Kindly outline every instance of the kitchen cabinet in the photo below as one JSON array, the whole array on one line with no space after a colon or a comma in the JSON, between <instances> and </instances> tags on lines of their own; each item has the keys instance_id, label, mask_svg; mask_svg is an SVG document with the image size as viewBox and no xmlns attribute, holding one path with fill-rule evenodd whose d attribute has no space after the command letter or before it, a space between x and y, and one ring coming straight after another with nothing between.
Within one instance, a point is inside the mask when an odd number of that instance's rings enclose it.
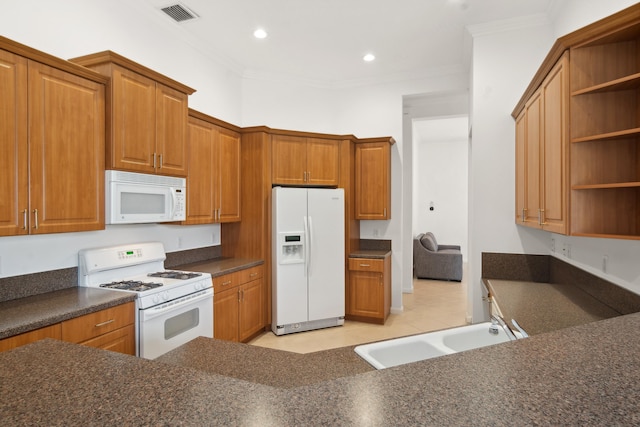
<instances>
[{"instance_id":1,"label":"kitchen cabinet","mask_svg":"<svg viewBox=\"0 0 640 427\"><path fill-rule=\"evenodd\" d=\"M540 87L526 103L523 111L516 120L516 220L517 224L564 234L568 233L568 193L567 189L568 173L568 155L567 151L568 129L568 54L565 54L551 71Z\"/></svg>"},{"instance_id":2,"label":"kitchen cabinet","mask_svg":"<svg viewBox=\"0 0 640 427\"><path fill-rule=\"evenodd\" d=\"M541 205L537 207L539 219L537 225L533 219L536 215L531 212L522 215L522 208L531 210L531 206L522 206L522 200L531 198L522 193L521 171L516 170L516 214L518 223L576 236L630 239L640 239L640 154L638 147L640 137L640 63L636 60L640 54L640 6L636 5L566 35L557 40L512 114L516 121L516 151L521 155L522 135L526 145L530 132L521 123L521 117L538 91L543 102L541 109L540 163L543 173L539 179ZM519 165L525 160L517 159Z\"/></svg>"},{"instance_id":3,"label":"kitchen cabinet","mask_svg":"<svg viewBox=\"0 0 640 427\"><path fill-rule=\"evenodd\" d=\"M163 75L110 51L106 51L71 59L71 61L89 68L111 78L111 87L109 98L111 125L108 129L108 140L106 154L106 168L136 172L187 177L187 133L188 97L194 90Z\"/></svg>"},{"instance_id":4,"label":"kitchen cabinet","mask_svg":"<svg viewBox=\"0 0 640 427\"><path fill-rule=\"evenodd\" d=\"M0 351L5 351L46 338L50 338L132 355L136 354L135 339L135 302L130 302L102 310L11 337L0 340Z\"/></svg>"},{"instance_id":5,"label":"kitchen cabinet","mask_svg":"<svg viewBox=\"0 0 640 427\"><path fill-rule=\"evenodd\" d=\"M0 188L4 195L0 201L0 236L81 231L104 229L104 158L105 136L105 87L107 79L73 64L44 54L0 37L0 85L3 89L0 101L0 147L3 153L0 157Z\"/></svg>"},{"instance_id":6,"label":"kitchen cabinet","mask_svg":"<svg viewBox=\"0 0 640 427\"><path fill-rule=\"evenodd\" d=\"M391 258L389 254L382 259L372 258L348 258L349 274L349 279L347 293L346 319L374 323L384 324L390 312L391 296Z\"/></svg>"},{"instance_id":7,"label":"kitchen cabinet","mask_svg":"<svg viewBox=\"0 0 640 427\"><path fill-rule=\"evenodd\" d=\"M31 331L0 340L0 352L5 351L47 338L57 339L61 340L61 323L56 324Z\"/></svg>"},{"instance_id":8,"label":"kitchen cabinet","mask_svg":"<svg viewBox=\"0 0 640 427\"><path fill-rule=\"evenodd\" d=\"M263 266L257 266L251 268L213 278L214 294L214 338L238 342L245 342L264 330L264 305Z\"/></svg>"},{"instance_id":9,"label":"kitchen cabinet","mask_svg":"<svg viewBox=\"0 0 640 427\"><path fill-rule=\"evenodd\" d=\"M135 303L131 302L113 307L61 322L61 336L64 341L95 347L127 354L135 355L136 351L135 344Z\"/></svg>"},{"instance_id":10,"label":"kitchen cabinet","mask_svg":"<svg viewBox=\"0 0 640 427\"><path fill-rule=\"evenodd\" d=\"M190 109L188 136L188 166L187 189L187 219L182 224L222 223L241 221L241 195L240 134L230 125L224 127L217 124L222 122Z\"/></svg>"},{"instance_id":11,"label":"kitchen cabinet","mask_svg":"<svg viewBox=\"0 0 640 427\"><path fill-rule=\"evenodd\" d=\"M310 186L337 186L339 178L339 166L340 162L339 141L314 137L283 135L273 134L272 139L272 184Z\"/></svg>"},{"instance_id":12,"label":"kitchen cabinet","mask_svg":"<svg viewBox=\"0 0 640 427\"><path fill-rule=\"evenodd\" d=\"M355 220L386 220L391 219L391 145L395 142L391 137L384 140L361 140L355 144L354 168L355 174L355 187L353 191L355 199Z\"/></svg>"},{"instance_id":13,"label":"kitchen cabinet","mask_svg":"<svg viewBox=\"0 0 640 427\"><path fill-rule=\"evenodd\" d=\"M571 204L571 234L580 236L635 239L640 239L640 102L640 61L640 23L637 18L633 26L623 26L571 48Z\"/></svg>"}]
</instances>

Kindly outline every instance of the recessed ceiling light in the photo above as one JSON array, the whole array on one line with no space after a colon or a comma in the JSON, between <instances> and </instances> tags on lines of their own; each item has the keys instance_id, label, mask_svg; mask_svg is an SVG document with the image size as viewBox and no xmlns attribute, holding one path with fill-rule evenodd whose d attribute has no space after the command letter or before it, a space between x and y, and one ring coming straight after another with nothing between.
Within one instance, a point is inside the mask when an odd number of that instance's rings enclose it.
<instances>
[{"instance_id":1,"label":"recessed ceiling light","mask_svg":"<svg viewBox=\"0 0 640 427\"><path fill-rule=\"evenodd\" d=\"M368 54L366 54L363 58L363 60L367 62L371 62L371 61L375 60L375 55L374 55L370 53Z\"/></svg>"},{"instance_id":2,"label":"recessed ceiling light","mask_svg":"<svg viewBox=\"0 0 640 427\"><path fill-rule=\"evenodd\" d=\"M263 39L267 37L268 34L267 33L264 29L260 28L258 29L256 29L253 34L254 36L255 37L259 39Z\"/></svg>"}]
</instances>

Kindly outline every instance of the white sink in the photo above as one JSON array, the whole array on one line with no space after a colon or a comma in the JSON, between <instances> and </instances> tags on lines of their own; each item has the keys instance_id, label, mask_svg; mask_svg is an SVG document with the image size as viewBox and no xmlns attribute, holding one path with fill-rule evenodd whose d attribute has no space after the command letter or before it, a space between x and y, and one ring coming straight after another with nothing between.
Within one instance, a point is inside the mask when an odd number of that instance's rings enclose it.
<instances>
[{"instance_id":1,"label":"white sink","mask_svg":"<svg viewBox=\"0 0 640 427\"><path fill-rule=\"evenodd\" d=\"M357 346L355 350L357 354L377 369L382 369L390 367L469 350L510 341L503 329L499 327L499 333L496 335L489 333L490 321L476 324L405 337ZM520 334L516 332L516 337L521 338Z\"/></svg>"}]
</instances>

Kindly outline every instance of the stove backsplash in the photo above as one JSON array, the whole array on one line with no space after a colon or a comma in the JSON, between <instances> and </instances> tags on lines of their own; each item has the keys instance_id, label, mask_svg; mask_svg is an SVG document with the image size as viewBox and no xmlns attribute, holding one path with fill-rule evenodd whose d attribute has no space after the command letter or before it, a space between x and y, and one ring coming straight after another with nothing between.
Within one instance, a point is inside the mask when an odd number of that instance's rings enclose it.
<instances>
[{"instance_id":1,"label":"stove backsplash","mask_svg":"<svg viewBox=\"0 0 640 427\"><path fill-rule=\"evenodd\" d=\"M78 271L77 267L67 268L4 278L0 278L0 302L46 293L78 286ZM213 246L168 253L165 262L165 267L169 269L180 265L204 261L221 257L222 249L220 245Z\"/></svg>"}]
</instances>

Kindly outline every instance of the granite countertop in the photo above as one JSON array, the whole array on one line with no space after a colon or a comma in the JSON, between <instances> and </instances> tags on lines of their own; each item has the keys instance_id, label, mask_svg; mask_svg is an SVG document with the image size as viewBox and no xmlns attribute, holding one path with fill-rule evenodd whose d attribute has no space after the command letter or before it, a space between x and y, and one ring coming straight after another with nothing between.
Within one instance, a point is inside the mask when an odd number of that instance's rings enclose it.
<instances>
[{"instance_id":1,"label":"granite countertop","mask_svg":"<svg viewBox=\"0 0 640 427\"><path fill-rule=\"evenodd\" d=\"M578 287L570 285L512 280L483 279L489 291L495 298L505 320L510 322L513 318L529 334L538 334L618 316L621 314Z\"/></svg>"},{"instance_id":2,"label":"granite countertop","mask_svg":"<svg viewBox=\"0 0 640 427\"><path fill-rule=\"evenodd\" d=\"M247 425L273 426L294 425L356 425L379 426L452 425L636 425L640 422L640 407L636 404L640 391L640 360L637 356L639 350L640 312L555 331L524 339L391 368L288 388L275 387L194 369L52 340L45 340L0 354L0 418L7 425ZM288 369L285 357L279 364L277 356L272 362L274 375ZM215 359L219 356L214 353L198 357Z\"/></svg>"},{"instance_id":3,"label":"granite countertop","mask_svg":"<svg viewBox=\"0 0 640 427\"><path fill-rule=\"evenodd\" d=\"M0 303L0 339L48 326L73 318L104 309L126 303L135 299L135 295L127 293L103 289L80 287L72 287L64 289L3 302Z\"/></svg>"},{"instance_id":4,"label":"granite countertop","mask_svg":"<svg viewBox=\"0 0 640 427\"><path fill-rule=\"evenodd\" d=\"M135 294L103 289L82 287L77 286L31 296L0 302L0 339L5 338L51 325L66 320L135 300ZM173 267L175 269L208 272L214 277L263 264L262 260L231 258L216 258L216 259Z\"/></svg>"},{"instance_id":5,"label":"granite countertop","mask_svg":"<svg viewBox=\"0 0 640 427\"><path fill-rule=\"evenodd\" d=\"M360 250L349 253L349 258L364 258L379 259L383 259L387 256L391 255L391 251L383 250L373 250L363 249L365 250Z\"/></svg>"},{"instance_id":6,"label":"granite countertop","mask_svg":"<svg viewBox=\"0 0 640 427\"><path fill-rule=\"evenodd\" d=\"M216 277L264 264L263 260L256 259L236 258L218 258L210 260L182 265L174 267L175 270L181 270L210 273L212 277Z\"/></svg>"}]
</instances>

